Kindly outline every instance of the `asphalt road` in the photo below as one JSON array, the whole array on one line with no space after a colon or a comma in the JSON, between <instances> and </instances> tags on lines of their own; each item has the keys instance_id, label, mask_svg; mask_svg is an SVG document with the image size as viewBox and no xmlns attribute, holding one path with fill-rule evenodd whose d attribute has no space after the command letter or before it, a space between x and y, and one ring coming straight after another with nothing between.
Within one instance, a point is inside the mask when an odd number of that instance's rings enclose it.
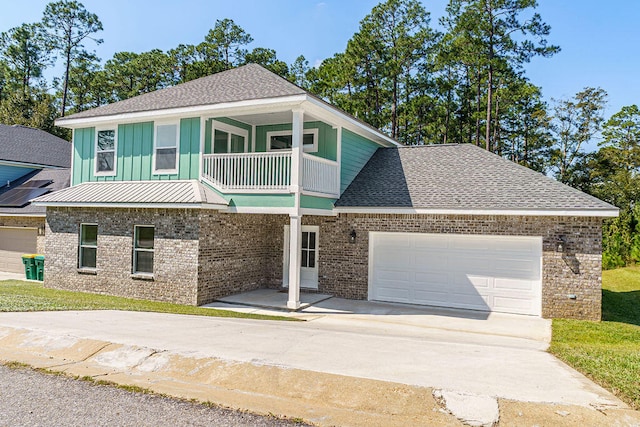
<instances>
[{"instance_id":1,"label":"asphalt road","mask_svg":"<svg viewBox=\"0 0 640 427\"><path fill-rule=\"evenodd\" d=\"M171 399L158 396L130 392L110 386L103 386L62 376L50 375L27 369L14 369L0 365L0 426L28 426L32 427L51 426L172 426L265 426L269 427L301 425L283 420Z\"/></svg>"}]
</instances>

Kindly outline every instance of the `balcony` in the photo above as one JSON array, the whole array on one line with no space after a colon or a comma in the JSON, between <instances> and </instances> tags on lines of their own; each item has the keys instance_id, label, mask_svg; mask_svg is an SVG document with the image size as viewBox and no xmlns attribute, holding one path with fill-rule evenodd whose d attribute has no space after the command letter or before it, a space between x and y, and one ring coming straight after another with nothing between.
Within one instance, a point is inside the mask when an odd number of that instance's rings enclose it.
<instances>
[{"instance_id":1,"label":"balcony","mask_svg":"<svg viewBox=\"0 0 640 427\"><path fill-rule=\"evenodd\" d=\"M289 192L291 183L291 151L277 152L245 153L221 154L204 154L203 159L202 178L223 193L264 193ZM302 157L301 173L303 192L339 197L339 191L338 162L332 161L304 153Z\"/></svg>"}]
</instances>

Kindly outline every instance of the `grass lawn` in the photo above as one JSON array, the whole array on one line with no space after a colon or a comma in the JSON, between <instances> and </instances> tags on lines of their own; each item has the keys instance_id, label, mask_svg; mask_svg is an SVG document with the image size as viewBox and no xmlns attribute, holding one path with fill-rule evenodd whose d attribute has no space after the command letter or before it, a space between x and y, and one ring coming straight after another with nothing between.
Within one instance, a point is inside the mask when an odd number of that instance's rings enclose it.
<instances>
[{"instance_id":1,"label":"grass lawn","mask_svg":"<svg viewBox=\"0 0 640 427\"><path fill-rule=\"evenodd\" d=\"M297 320L288 317L280 316L270 316L204 308L169 303L149 301L95 294L48 289L37 283L13 280L0 281L0 312L49 311L82 310L119 310L152 312L195 315L219 317L241 318L271 320Z\"/></svg>"},{"instance_id":2,"label":"grass lawn","mask_svg":"<svg viewBox=\"0 0 640 427\"><path fill-rule=\"evenodd\" d=\"M636 409L640 409L640 267L627 267L615 270L603 271L603 322L595 322L561 319L553 320L553 338L549 351L615 394Z\"/></svg>"}]
</instances>

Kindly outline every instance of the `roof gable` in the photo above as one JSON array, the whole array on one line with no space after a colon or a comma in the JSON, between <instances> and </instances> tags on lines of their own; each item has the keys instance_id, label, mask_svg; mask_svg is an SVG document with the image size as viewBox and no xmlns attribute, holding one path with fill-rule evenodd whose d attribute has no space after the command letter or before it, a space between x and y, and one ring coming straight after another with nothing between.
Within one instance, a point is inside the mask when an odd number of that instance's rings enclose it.
<instances>
[{"instance_id":1,"label":"roof gable","mask_svg":"<svg viewBox=\"0 0 640 427\"><path fill-rule=\"evenodd\" d=\"M394 208L449 211L463 213L467 211L563 211L590 210L617 211L617 208L594 197L558 182L544 175L519 165L471 144L452 144L394 148L379 148L336 203L336 207Z\"/></svg>"},{"instance_id":2,"label":"roof gable","mask_svg":"<svg viewBox=\"0 0 640 427\"><path fill-rule=\"evenodd\" d=\"M42 130L19 125L8 125L0 124L0 161L4 161L37 165L55 167L69 168L71 161L71 144L67 141L46 132Z\"/></svg>"},{"instance_id":3,"label":"roof gable","mask_svg":"<svg viewBox=\"0 0 640 427\"><path fill-rule=\"evenodd\" d=\"M145 94L64 117L58 121L114 115L120 114L219 104L224 103L282 97L306 94L306 91L283 78L256 64L249 64L237 68L225 71Z\"/></svg>"}]
</instances>

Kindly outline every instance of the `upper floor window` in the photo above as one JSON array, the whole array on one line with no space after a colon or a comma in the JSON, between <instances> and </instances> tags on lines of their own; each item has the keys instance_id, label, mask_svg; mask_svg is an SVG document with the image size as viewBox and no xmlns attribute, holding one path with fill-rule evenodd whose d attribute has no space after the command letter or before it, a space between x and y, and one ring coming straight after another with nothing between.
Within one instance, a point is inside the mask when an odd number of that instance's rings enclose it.
<instances>
[{"instance_id":1,"label":"upper floor window","mask_svg":"<svg viewBox=\"0 0 640 427\"><path fill-rule=\"evenodd\" d=\"M241 153L248 152L248 131L244 129L224 123L215 120L213 123L214 128L213 147L213 153Z\"/></svg>"},{"instance_id":2,"label":"upper floor window","mask_svg":"<svg viewBox=\"0 0 640 427\"><path fill-rule=\"evenodd\" d=\"M115 128L111 129L97 129L96 134L96 147L95 151L96 155L95 160L95 175L116 175L116 170L115 166L116 158L116 148L117 140L116 135L117 133Z\"/></svg>"},{"instance_id":3,"label":"upper floor window","mask_svg":"<svg viewBox=\"0 0 640 427\"><path fill-rule=\"evenodd\" d=\"M267 132L267 151L288 150L292 149L292 141L293 139L291 130L286 131L275 131ZM318 129L305 129L303 132L303 152L318 152Z\"/></svg>"},{"instance_id":4,"label":"upper floor window","mask_svg":"<svg viewBox=\"0 0 640 427\"><path fill-rule=\"evenodd\" d=\"M96 269L97 247L97 242L98 226L95 224L81 224L80 227L79 246L78 263L79 269Z\"/></svg>"},{"instance_id":5,"label":"upper floor window","mask_svg":"<svg viewBox=\"0 0 640 427\"><path fill-rule=\"evenodd\" d=\"M178 154L179 138L178 134L180 126L176 123L166 123L164 124L156 124L155 130L154 149L154 173L176 173L178 168Z\"/></svg>"}]
</instances>

